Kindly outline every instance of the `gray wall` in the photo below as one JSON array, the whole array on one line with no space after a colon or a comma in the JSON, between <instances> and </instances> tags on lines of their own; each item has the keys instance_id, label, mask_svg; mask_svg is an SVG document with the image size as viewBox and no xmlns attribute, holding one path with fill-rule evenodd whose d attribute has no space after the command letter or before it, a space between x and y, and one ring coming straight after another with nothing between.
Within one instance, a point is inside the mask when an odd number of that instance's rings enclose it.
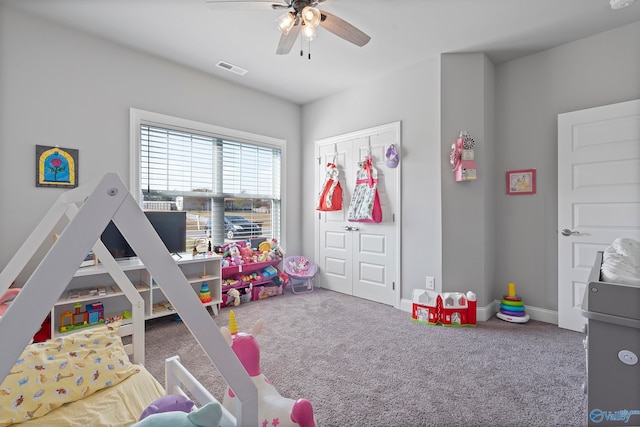
<instances>
[{"instance_id":1,"label":"gray wall","mask_svg":"<svg viewBox=\"0 0 640 427\"><path fill-rule=\"evenodd\" d=\"M557 307L557 207L557 114L640 98L640 21L623 27L503 64L496 67L496 126L497 134L496 167L498 175L495 185L499 189L496 199L496 278L493 292L496 297L504 293L508 282L516 283L517 291L528 305L555 311ZM537 168L537 194L533 196L505 196L504 172L509 169L522 169Z\"/></svg>"},{"instance_id":2,"label":"gray wall","mask_svg":"<svg viewBox=\"0 0 640 427\"><path fill-rule=\"evenodd\" d=\"M494 235L495 207L493 199L495 192L494 182L496 173L494 163L496 144L494 126L494 65L484 54L442 54L441 92L442 172L441 176L442 196L442 259L443 291L473 291L477 295L478 306L484 306L495 298L491 289L494 278L495 239ZM475 181L455 182L449 158L452 146L461 131L467 131L476 142L474 153L479 177Z\"/></svg>"},{"instance_id":3,"label":"gray wall","mask_svg":"<svg viewBox=\"0 0 640 427\"><path fill-rule=\"evenodd\" d=\"M439 59L420 63L376 81L366 82L352 89L304 106L303 111L303 143L302 162L305 172L303 176L305 190L302 201L303 231L303 254L312 258L315 250L314 227L315 193L314 189L315 141L321 139L401 120L402 150L401 154L403 195L402 200L402 297L410 298L412 288L425 288L425 275L435 276L437 286L441 281L441 229L440 180L441 156L439 128L439 76L440 68Z\"/></svg>"},{"instance_id":4,"label":"gray wall","mask_svg":"<svg viewBox=\"0 0 640 427\"><path fill-rule=\"evenodd\" d=\"M234 85L224 81L27 15L0 5L0 158L2 162L0 169L0 269L3 268L64 189L35 188L35 145L58 145L79 150L79 183L83 184L100 177L106 172L117 172L125 183L129 185L129 108L133 107L287 140L287 162L285 170L285 195L292 200L297 200L301 192L300 163L301 108L293 103ZM282 246L292 253L300 251L300 204L286 203L283 215L290 233ZM283 123L282 117L290 118Z\"/></svg>"}]
</instances>

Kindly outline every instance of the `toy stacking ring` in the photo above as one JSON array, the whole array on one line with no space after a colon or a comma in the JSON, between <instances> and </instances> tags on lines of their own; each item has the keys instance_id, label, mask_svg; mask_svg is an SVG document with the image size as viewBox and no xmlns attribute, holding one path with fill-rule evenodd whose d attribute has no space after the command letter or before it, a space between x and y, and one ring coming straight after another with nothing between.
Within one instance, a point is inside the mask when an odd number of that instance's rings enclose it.
<instances>
[{"instance_id":1,"label":"toy stacking ring","mask_svg":"<svg viewBox=\"0 0 640 427\"><path fill-rule=\"evenodd\" d=\"M525 312L525 308L524 306L520 307L510 306L501 305L500 308L501 311L516 312Z\"/></svg>"},{"instance_id":2,"label":"toy stacking ring","mask_svg":"<svg viewBox=\"0 0 640 427\"><path fill-rule=\"evenodd\" d=\"M514 283L508 283L508 293L502 297L499 311L496 315L499 319L516 323L524 323L528 321L530 317L526 312L526 309L522 298L518 297L516 293L516 288Z\"/></svg>"},{"instance_id":3,"label":"toy stacking ring","mask_svg":"<svg viewBox=\"0 0 640 427\"><path fill-rule=\"evenodd\" d=\"M524 302L522 300L518 301L510 300L504 298L501 300L501 304L507 306L513 306L520 307L524 306Z\"/></svg>"}]
</instances>

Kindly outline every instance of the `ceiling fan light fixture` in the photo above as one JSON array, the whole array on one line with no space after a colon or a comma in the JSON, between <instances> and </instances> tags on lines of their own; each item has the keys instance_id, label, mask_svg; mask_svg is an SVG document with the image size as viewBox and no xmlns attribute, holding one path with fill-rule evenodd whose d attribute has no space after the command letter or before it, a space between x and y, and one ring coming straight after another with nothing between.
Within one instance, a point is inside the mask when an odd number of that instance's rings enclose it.
<instances>
[{"instance_id":1,"label":"ceiling fan light fixture","mask_svg":"<svg viewBox=\"0 0 640 427\"><path fill-rule=\"evenodd\" d=\"M305 40L309 41L309 42L315 39L316 35L316 29L317 28L306 25L305 24L302 28L302 36L303 36Z\"/></svg>"},{"instance_id":2,"label":"ceiling fan light fixture","mask_svg":"<svg viewBox=\"0 0 640 427\"><path fill-rule=\"evenodd\" d=\"M288 34L295 22L295 14L291 12L287 12L276 19L278 27L283 34Z\"/></svg>"},{"instance_id":3,"label":"ceiling fan light fixture","mask_svg":"<svg viewBox=\"0 0 640 427\"><path fill-rule=\"evenodd\" d=\"M310 27L315 29L319 24L321 19L321 13L317 8L309 6L305 6L302 10L301 14L304 22L306 26Z\"/></svg>"}]
</instances>

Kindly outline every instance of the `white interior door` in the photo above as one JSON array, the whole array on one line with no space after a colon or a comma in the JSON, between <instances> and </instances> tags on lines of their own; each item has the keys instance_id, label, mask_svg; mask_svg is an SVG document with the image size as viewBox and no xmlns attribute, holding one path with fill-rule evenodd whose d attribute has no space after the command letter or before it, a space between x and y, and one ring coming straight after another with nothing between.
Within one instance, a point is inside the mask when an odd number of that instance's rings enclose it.
<instances>
[{"instance_id":1,"label":"white interior door","mask_svg":"<svg viewBox=\"0 0 640 427\"><path fill-rule=\"evenodd\" d=\"M558 118L558 327L582 332L586 320L582 315L580 309L589 274L594 262L597 251L603 250L618 237L628 237L640 240L640 100L626 102L562 114Z\"/></svg>"},{"instance_id":2,"label":"white interior door","mask_svg":"<svg viewBox=\"0 0 640 427\"><path fill-rule=\"evenodd\" d=\"M345 229L347 223L347 208L354 187L348 185L348 179L344 177L348 170L344 166L353 163L351 148L351 143L348 141L322 145L317 147L319 160L316 173L316 194L318 194L325 178L325 170L327 163L333 163L337 165L339 172L339 179L343 192L343 209L338 211L322 212L317 211L316 218L316 240L318 244L318 252L316 258L319 268L317 281L322 287L351 295L353 287L352 271L353 259L353 250L352 233Z\"/></svg>"},{"instance_id":3,"label":"white interior door","mask_svg":"<svg viewBox=\"0 0 640 427\"><path fill-rule=\"evenodd\" d=\"M343 210L317 213L316 228L317 256L319 270L318 281L321 287L394 306L399 306L400 284L399 256L400 252L400 166L394 169L385 166L385 153L391 143L400 147L400 122L319 141L316 148L319 159L316 176L316 195L324 184L326 163L334 162L340 171L340 182L343 189ZM378 189L383 215L382 223L347 222L347 211L355 185L355 176L358 165L370 153L378 173Z\"/></svg>"}]
</instances>

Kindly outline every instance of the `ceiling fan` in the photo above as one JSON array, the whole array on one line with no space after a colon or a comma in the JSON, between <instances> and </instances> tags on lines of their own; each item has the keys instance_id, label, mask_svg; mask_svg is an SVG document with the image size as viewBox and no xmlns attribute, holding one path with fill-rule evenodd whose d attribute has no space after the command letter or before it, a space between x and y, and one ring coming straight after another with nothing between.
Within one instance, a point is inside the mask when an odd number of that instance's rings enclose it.
<instances>
[{"instance_id":1,"label":"ceiling fan","mask_svg":"<svg viewBox=\"0 0 640 427\"><path fill-rule=\"evenodd\" d=\"M281 31L281 36L275 54L284 55L290 52L299 34L306 40L311 41L315 36L316 27L320 26L339 37L360 47L366 45L372 38L348 22L328 12L316 8L317 5L326 0L284 0L280 3L274 3L270 0L239 1L229 0L206 0L207 5L211 8L218 9L291 9L277 19L277 24Z\"/></svg>"}]
</instances>

